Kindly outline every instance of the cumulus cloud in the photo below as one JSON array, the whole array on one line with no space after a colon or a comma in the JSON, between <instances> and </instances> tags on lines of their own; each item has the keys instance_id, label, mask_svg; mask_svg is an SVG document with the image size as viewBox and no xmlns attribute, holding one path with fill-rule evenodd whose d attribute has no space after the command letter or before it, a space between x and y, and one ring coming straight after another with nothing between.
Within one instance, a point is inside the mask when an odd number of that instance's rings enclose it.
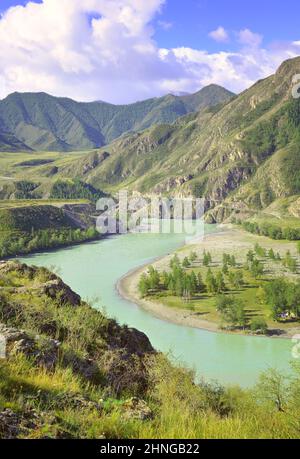
<instances>
[{"instance_id":1,"label":"cumulus cloud","mask_svg":"<svg viewBox=\"0 0 300 459\"><path fill-rule=\"evenodd\" d=\"M244 45L252 47L259 47L261 44L263 40L263 36L259 34L255 33L248 29L245 29L240 31L238 35L239 37L239 42Z\"/></svg>"},{"instance_id":2,"label":"cumulus cloud","mask_svg":"<svg viewBox=\"0 0 300 459\"><path fill-rule=\"evenodd\" d=\"M238 35L241 51L210 53L204 50L188 48L160 49L154 38L154 21L157 17L165 0L43 0L42 4L29 2L24 6L11 7L0 18L0 99L12 91L45 91L55 95L72 97L78 100L106 100L116 103L124 103L164 94L168 92L191 92L199 89L206 84L215 83L223 85L234 91L241 91L257 80L271 74L283 59L299 55L299 42L287 43L262 49L262 37L247 29L240 31ZM220 28L214 31L219 40L223 36ZM224 28L223 39L227 33Z\"/></svg>"},{"instance_id":3,"label":"cumulus cloud","mask_svg":"<svg viewBox=\"0 0 300 459\"><path fill-rule=\"evenodd\" d=\"M229 40L229 36L228 32L224 29L225 28L221 26L217 28L217 29L210 32L209 35L211 38L218 42L228 42Z\"/></svg>"}]
</instances>

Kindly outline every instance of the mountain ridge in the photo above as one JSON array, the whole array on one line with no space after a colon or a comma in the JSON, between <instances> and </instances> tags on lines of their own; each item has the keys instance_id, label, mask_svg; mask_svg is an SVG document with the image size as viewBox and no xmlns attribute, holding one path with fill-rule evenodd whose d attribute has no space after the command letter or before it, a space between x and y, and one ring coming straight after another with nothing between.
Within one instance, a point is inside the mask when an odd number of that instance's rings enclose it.
<instances>
[{"instance_id":1,"label":"mountain ridge","mask_svg":"<svg viewBox=\"0 0 300 459\"><path fill-rule=\"evenodd\" d=\"M114 141L110 145L105 147L109 154L108 158L83 174L84 165L92 160L89 155L82 159L83 164L69 164L61 168L59 172L62 176L80 176L97 188L108 190L117 190L125 187L134 192L161 194L205 196L208 208L218 208L224 201L234 206L233 202L239 200L251 208L261 209L275 199L286 196L300 194L300 165L298 159L300 148L299 132L300 124L300 99L292 99L293 76L300 72L300 56L282 64L274 75L259 81L246 91L218 107L212 107L178 118L172 125L164 124L153 126L141 132L128 134Z\"/></svg>"},{"instance_id":2,"label":"mountain ridge","mask_svg":"<svg viewBox=\"0 0 300 459\"><path fill-rule=\"evenodd\" d=\"M34 93L23 93L15 92L0 101L0 131L16 138L18 142L28 149L39 151L77 151L101 147L130 131L139 131L164 122L172 123L179 117L228 100L233 97L233 93L217 85L210 85L191 95L179 96L168 95L124 105L115 105L104 102L78 102L66 97L55 97L44 92ZM5 151L5 144L10 142L3 142L2 151Z\"/></svg>"}]
</instances>

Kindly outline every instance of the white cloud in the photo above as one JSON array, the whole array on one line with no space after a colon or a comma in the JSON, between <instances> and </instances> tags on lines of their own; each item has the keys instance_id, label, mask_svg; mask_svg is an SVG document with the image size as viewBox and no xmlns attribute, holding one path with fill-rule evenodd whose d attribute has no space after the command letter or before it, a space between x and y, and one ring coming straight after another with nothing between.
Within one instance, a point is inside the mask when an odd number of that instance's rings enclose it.
<instances>
[{"instance_id":1,"label":"white cloud","mask_svg":"<svg viewBox=\"0 0 300 459\"><path fill-rule=\"evenodd\" d=\"M259 47L261 44L263 40L263 36L259 34L254 33L250 30L249 29L245 29L240 31L238 35L239 37L239 42L244 45L252 47Z\"/></svg>"},{"instance_id":2,"label":"white cloud","mask_svg":"<svg viewBox=\"0 0 300 459\"><path fill-rule=\"evenodd\" d=\"M261 47L262 37L247 29L240 31L237 36L241 51L210 53L204 50L188 48L160 49L154 39L153 21L160 10L165 0L46 0L39 4L28 2L25 7L19 6L11 8L0 18L0 97L4 97L9 93L15 91L44 91L61 96L67 96L80 100L106 100L117 103L125 103L170 92L195 91L207 84L214 83L223 85L234 91L241 91L256 81L272 73L283 59L299 55L299 42L286 43L266 48ZM219 38L223 35L219 29Z\"/></svg>"},{"instance_id":3,"label":"white cloud","mask_svg":"<svg viewBox=\"0 0 300 459\"><path fill-rule=\"evenodd\" d=\"M211 38L218 42L228 42L229 40L229 36L228 32L223 28L225 27L220 26L215 30L210 32L209 35Z\"/></svg>"}]
</instances>

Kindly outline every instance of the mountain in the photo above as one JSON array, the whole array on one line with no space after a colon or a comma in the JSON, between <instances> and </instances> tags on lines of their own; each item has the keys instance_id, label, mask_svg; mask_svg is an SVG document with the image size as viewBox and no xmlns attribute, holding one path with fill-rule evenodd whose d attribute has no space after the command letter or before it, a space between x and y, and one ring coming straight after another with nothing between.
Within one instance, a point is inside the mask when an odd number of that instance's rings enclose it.
<instances>
[{"instance_id":1,"label":"mountain","mask_svg":"<svg viewBox=\"0 0 300 459\"><path fill-rule=\"evenodd\" d=\"M95 161L95 157L104 153L93 153L82 158L81 162L74 161L60 167L58 174L64 176L79 176L96 187L106 190L115 190L125 186L130 190L145 193L156 193L184 195L205 196L208 202L207 206L216 210L221 206L220 216L215 215L211 218L224 218L224 205L231 208L242 203L249 208L258 209L264 208L277 198L300 194L300 99L292 99L292 79L295 74L300 73L300 57L282 63L276 74L258 82L240 95L217 107L212 107L181 117L172 124L155 125L141 132L125 135L104 148L107 153L105 161Z\"/></svg>"},{"instance_id":2,"label":"mountain","mask_svg":"<svg viewBox=\"0 0 300 459\"><path fill-rule=\"evenodd\" d=\"M118 106L103 102L82 103L66 98L57 98L44 93L13 93L0 102L0 131L7 132L15 140L12 144L0 141L0 150L5 151L30 149L41 151L63 151L86 150L100 147L112 141L118 137L130 131L139 131L160 123L173 123L177 118L192 112L227 101L233 97L232 93L217 85L211 85L192 95L180 96L167 95L163 97L150 99L132 104Z\"/></svg>"},{"instance_id":3,"label":"mountain","mask_svg":"<svg viewBox=\"0 0 300 459\"><path fill-rule=\"evenodd\" d=\"M19 140L12 134L5 132L1 132L0 130L0 151L12 152L15 151L32 151L29 147Z\"/></svg>"},{"instance_id":4,"label":"mountain","mask_svg":"<svg viewBox=\"0 0 300 459\"><path fill-rule=\"evenodd\" d=\"M241 94L216 105L205 106L213 97L216 87L210 87L192 96L175 97L171 96L126 106L133 112L132 119L140 120L136 128L145 130L126 133L99 149L85 153L74 153L70 155L29 153L34 165L24 168L18 159L6 156L6 174L14 179L28 180L40 184L36 189L36 195L48 196L56 182L74 179L90 184L96 189L111 193L123 188L148 195L153 194L206 197L207 218L211 221L220 221L229 217L232 212L249 213L263 210L278 199L300 195L300 99L292 98L293 76L300 73L300 57L283 62L274 75L259 81ZM163 106L170 108L170 101L182 107L182 100L188 113L169 123L159 123L155 116L164 116ZM140 115L141 105L149 103L147 118ZM3 184L5 196L9 197L12 181ZM88 104L90 115L94 109L94 120L98 103ZM150 105L155 101L160 110L150 110ZM202 103L202 108L196 112L192 111ZM120 120L121 112L113 118ZM107 136L107 131L102 128L103 135Z\"/></svg>"}]
</instances>

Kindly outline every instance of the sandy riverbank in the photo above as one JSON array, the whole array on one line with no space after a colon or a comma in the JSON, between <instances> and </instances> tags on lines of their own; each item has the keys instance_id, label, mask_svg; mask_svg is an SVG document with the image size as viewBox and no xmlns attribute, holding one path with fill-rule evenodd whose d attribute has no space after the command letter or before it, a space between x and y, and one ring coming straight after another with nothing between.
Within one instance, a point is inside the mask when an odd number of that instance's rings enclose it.
<instances>
[{"instance_id":1,"label":"sandy riverbank","mask_svg":"<svg viewBox=\"0 0 300 459\"><path fill-rule=\"evenodd\" d=\"M148 299L142 299L138 291L138 285L141 274L147 271L149 263L128 273L117 282L117 289L119 293L123 298L136 304L159 319L171 322L179 325L202 329L213 332L229 333L220 329L218 323L206 320L200 317L197 312L167 306L157 301L152 301ZM195 251L200 254L204 249L211 252L213 257L222 257L223 252L235 253L237 261L242 261L248 250L253 248L253 246L257 240L257 236L252 235L241 230L224 225L221 232L206 234L203 239L198 241L194 244L185 246L177 250L178 256L183 257L189 254L191 250ZM259 238L264 247L273 249L283 254L286 250L290 250L292 254L295 252L295 244L284 241L273 241L267 238ZM161 271L168 269L170 260L173 254L152 261L151 265ZM273 335L273 337L288 338L300 333L300 327L293 327L280 331L279 335Z\"/></svg>"}]
</instances>

